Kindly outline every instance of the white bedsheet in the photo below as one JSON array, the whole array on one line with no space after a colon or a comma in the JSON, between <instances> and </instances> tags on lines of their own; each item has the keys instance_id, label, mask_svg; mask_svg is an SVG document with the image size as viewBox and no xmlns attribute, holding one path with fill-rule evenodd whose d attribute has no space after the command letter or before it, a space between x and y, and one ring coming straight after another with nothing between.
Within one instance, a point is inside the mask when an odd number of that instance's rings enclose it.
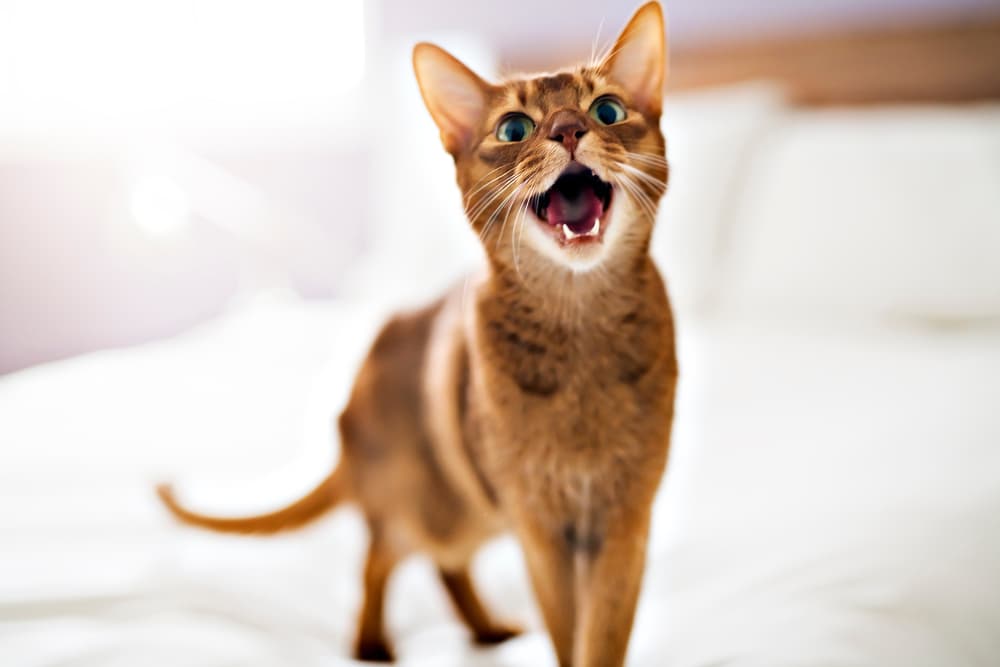
<instances>
[{"instance_id":1,"label":"white bedsheet","mask_svg":"<svg viewBox=\"0 0 1000 667\"><path fill-rule=\"evenodd\" d=\"M648 568L628 664L645 667L989 667L1000 664L1000 392L1000 337L990 328L925 333L885 329L818 330L764 324L686 320L681 331L682 376L672 464L658 501ZM366 536L355 509L341 509L313 528L276 538L223 537L177 526L157 507L149 487L154 478L165 476L195 481L182 489L202 508L252 510L290 498L321 476L330 459L330 419L344 401L354 368L383 314L377 308L280 300L253 305L170 341L61 362L0 379L0 665L6 666L348 665ZM417 558L402 567L392 581L388 622L403 666L546 666L555 664L532 603L518 549L509 538L489 546L477 563L477 577L491 608L531 628L525 636L488 652L471 649L427 563Z\"/></svg>"}]
</instances>

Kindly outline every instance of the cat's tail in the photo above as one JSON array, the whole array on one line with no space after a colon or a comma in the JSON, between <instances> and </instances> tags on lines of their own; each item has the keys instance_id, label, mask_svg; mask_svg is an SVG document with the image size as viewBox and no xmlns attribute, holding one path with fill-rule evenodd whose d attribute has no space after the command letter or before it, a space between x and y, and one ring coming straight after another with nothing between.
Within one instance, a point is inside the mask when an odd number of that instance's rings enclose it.
<instances>
[{"instance_id":1,"label":"cat's tail","mask_svg":"<svg viewBox=\"0 0 1000 667\"><path fill-rule=\"evenodd\" d=\"M221 532L251 534L271 534L300 527L318 518L341 502L350 499L350 483L342 461L329 475L304 497L281 509L260 515L244 517L224 517L201 514L186 508L179 503L170 485L162 483L156 487L157 494L168 510L183 523Z\"/></svg>"}]
</instances>

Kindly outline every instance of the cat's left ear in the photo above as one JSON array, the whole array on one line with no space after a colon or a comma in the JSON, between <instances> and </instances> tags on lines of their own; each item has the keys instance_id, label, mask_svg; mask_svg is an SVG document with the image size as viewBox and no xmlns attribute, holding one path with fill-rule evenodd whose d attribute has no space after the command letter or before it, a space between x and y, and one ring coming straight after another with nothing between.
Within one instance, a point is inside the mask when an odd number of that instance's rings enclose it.
<instances>
[{"instance_id":1,"label":"cat's left ear","mask_svg":"<svg viewBox=\"0 0 1000 667\"><path fill-rule=\"evenodd\" d=\"M638 9L622 32L600 68L606 76L625 89L634 105L643 110L656 115L661 112L663 89L667 71L667 52L664 20L662 10L658 2L649 2Z\"/></svg>"},{"instance_id":2,"label":"cat's left ear","mask_svg":"<svg viewBox=\"0 0 1000 667\"><path fill-rule=\"evenodd\" d=\"M453 56L439 47L429 43L419 43L414 47L413 56L414 69L423 100L440 131L442 141L446 150L456 156L469 145L486 115L488 96L491 86Z\"/></svg>"}]
</instances>

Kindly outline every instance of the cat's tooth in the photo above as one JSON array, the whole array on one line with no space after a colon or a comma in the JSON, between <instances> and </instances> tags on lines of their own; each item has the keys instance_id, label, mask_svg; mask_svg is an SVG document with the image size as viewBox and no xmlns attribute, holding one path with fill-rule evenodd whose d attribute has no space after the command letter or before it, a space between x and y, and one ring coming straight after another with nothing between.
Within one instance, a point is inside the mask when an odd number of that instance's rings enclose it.
<instances>
[{"instance_id":1,"label":"cat's tooth","mask_svg":"<svg viewBox=\"0 0 1000 667\"><path fill-rule=\"evenodd\" d=\"M565 224L563 224L562 229L563 235L566 240L570 240L580 235L577 234Z\"/></svg>"},{"instance_id":2,"label":"cat's tooth","mask_svg":"<svg viewBox=\"0 0 1000 667\"><path fill-rule=\"evenodd\" d=\"M595 220L595 224L588 234L591 235L599 235L600 231L601 222L599 218Z\"/></svg>"}]
</instances>

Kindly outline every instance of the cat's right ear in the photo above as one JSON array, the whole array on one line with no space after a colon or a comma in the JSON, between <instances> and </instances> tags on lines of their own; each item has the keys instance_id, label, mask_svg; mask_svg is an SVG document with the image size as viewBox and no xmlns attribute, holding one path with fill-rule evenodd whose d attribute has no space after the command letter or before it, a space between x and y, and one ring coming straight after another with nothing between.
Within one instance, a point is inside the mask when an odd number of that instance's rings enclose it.
<instances>
[{"instance_id":1,"label":"cat's right ear","mask_svg":"<svg viewBox=\"0 0 1000 667\"><path fill-rule=\"evenodd\" d=\"M419 43L414 47L413 56L414 69L423 100L440 131L442 142L449 153L456 156L468 146L482 122L487 110L488 92L492 87L449 53L431 43Z\"/></svg>"}]
</instances>

